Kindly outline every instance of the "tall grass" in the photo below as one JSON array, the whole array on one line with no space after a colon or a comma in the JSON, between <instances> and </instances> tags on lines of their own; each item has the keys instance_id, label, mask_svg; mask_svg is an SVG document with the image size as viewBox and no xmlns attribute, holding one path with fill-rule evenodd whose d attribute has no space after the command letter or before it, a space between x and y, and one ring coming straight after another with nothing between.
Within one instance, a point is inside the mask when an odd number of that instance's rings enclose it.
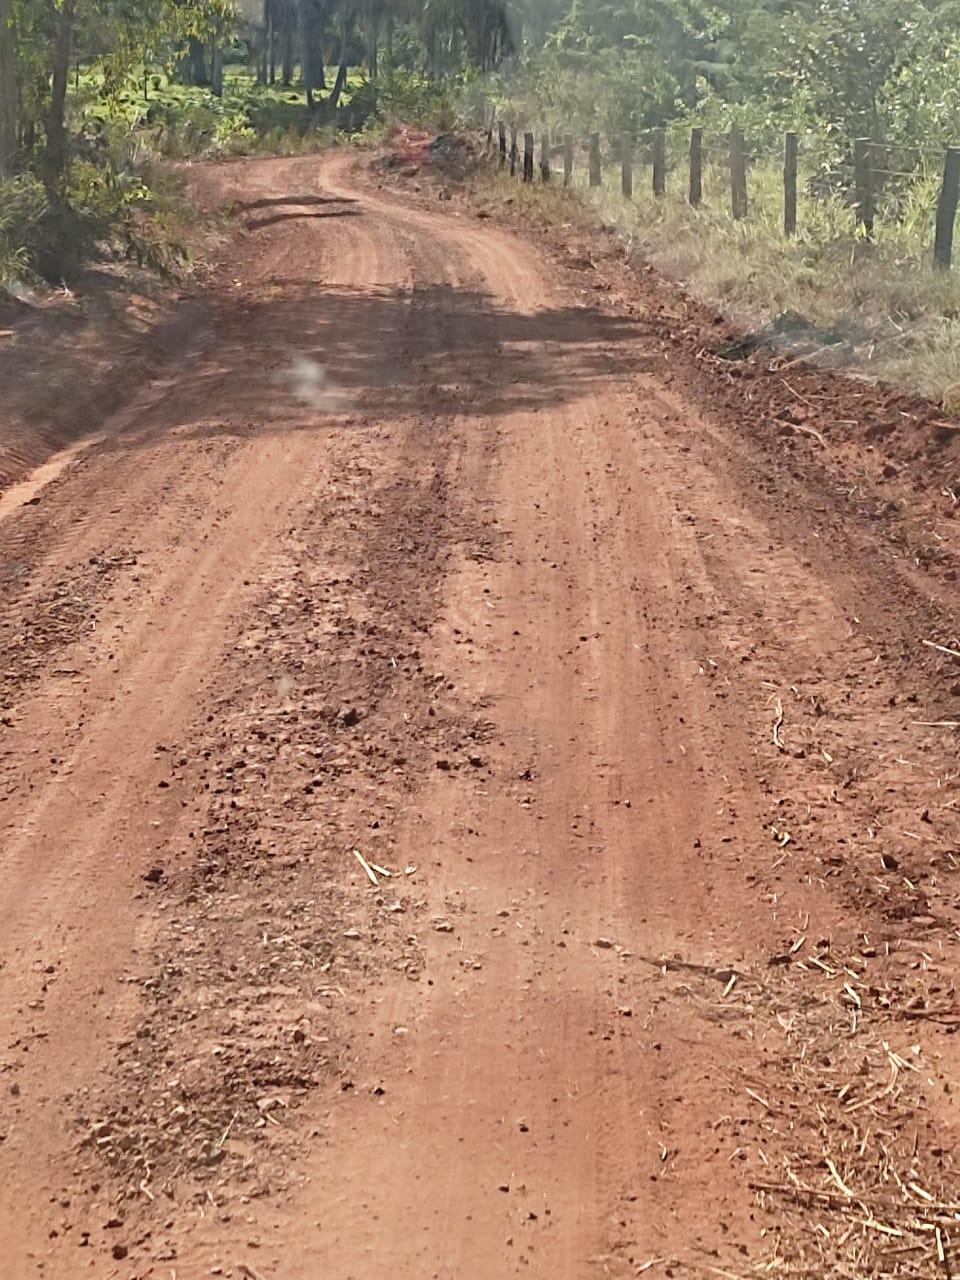
<instances>
[{"instance_id":1,"label":"tall grass","mask_svg":"<svg viewBox=\"0 0 960 1280\"><path fill-rule=\"evenodd\" d=\"M960 407L960 259L954 272L937 271L932 265L932 242L938 180L932 172L922 172L880 190L874 236L868 241L857 226L854 207L842 194L823 194L818 156L809 152L800 171L797 237L787 239L783 233L783 191L781 167L775 155L758 156L748 168L749 216L737 223L730 214L729 168L716 149L706 156L702 205L694 209L687 201L688 172L680 140L675 139L664 198L653 197L649 158L640 149L634 163L634 197L628 201L621 196L619 167L609 159L600 189L586 187L586 151L577 151L573 193L522 184L494 171L484 171L477 181L490 200L512 199L585 226L599 222L617 229L628 244L665 275L684 284L696 296L748 328L758 327L789 311L800 314L824 338L815 356L825 362L905 385L951 407Z\"/></svg>"},{"instance_id":2,"label":"tall grass","mask_svg":"<svg viewBox=\"0 0 960 1280\"><path fill-rule=\"evenodd\" d=\"M0 296L4 291L13 292L33 275L29 245L36 242L40 226L49 209L42 184L30 175L0 181Z\"/></svg>"}]
</instances>

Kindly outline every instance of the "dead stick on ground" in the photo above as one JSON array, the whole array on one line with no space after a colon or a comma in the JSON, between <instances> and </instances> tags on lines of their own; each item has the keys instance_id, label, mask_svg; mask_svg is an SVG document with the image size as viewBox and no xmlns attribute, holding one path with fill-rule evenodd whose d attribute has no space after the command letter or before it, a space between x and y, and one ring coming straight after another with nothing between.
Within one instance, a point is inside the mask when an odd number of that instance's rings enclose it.
<instances>
[{"instance_id":1,"label":"dead stick on ground","mask_svg":"<svg viewBox=\"0 0 960 1280\"><path fill-rule=\"evenodd\" d=\"M355 849L353 851L355 858L356 858L374 887L378 887L379 882L375 873L371 866L359 851Z\"/></svg>"},{"instance_id":2,"label":"dead stick on ground","mask_svg":"<svg viewBox=\"0 0 960 1280\"><path fill-rule=\"evenodd\" d=\"M769 1112L773 1109L769 1103L762 1096L752 1089L746 1086L745 1092L752 1098L765 1108L765 1110Z\"/></svg>"},{"instance_id":3,"label":"dead stick on ground","mask_svg":"<svg viewBox=\"0 0 960 1280\"><path fill-rule=\"evenodd\" d=\"M802 424L790 423L783 423L795 432L811 436L816 439L821 446L826 447L826 440L822 433L811 427Z\"/></svg>"},{"instance_id":4,"label":"dead stick on ground","mask_svg":"<svg viewBox=\"0 0 960 1280\"><path fill-rule=\"evenodd\" d=\"M786 749L780 731L784 722L783 708L781 700L777 699L775 710L775 719L772 733L773 741L777 748L783 753Z\"/></svg>"},{"instance_id":5,"label":"dead stick on ground","mask_svg":"<svg viewBox=\"0 0 960 1280\"><path fill-rule=\"evenodd\" d=\"M217 1148L218 1150L222 1148L240 1114L239 1108L233 1115L217 1144Z\"/></svg>"},{"instance_id":6,"label":"dead stick on ground","mask_svg":"<svg viewBox=\"0 0 960 1280\"><path fill-rule=\"evenodd\" d=\"M837 1186L844 1195L849 1199L854 1199L854 1193L847 1188L842 1179L833 1161L826 1157L825 1162Z\"/></svg>"},{"instance_id":7,"label":"dead stick on ground","mask_svg":"<svg viewBox=\"0 0 960 1280\"><path fill-rule=\"evenodd\" d=\"M816 407L812 401L794 388L786 379L782 378L780 380L790 393L798 398L798 399L809 407L815 409Z\"/></svg>"},{"instance_id":8,"label":"dead stick on ground","mask_svg":"<svg viewBox=\"0 0 960 1280\"><path fill-rule=\"evenodd\" d=\"M804 426L803 422L787 422L780 417L773 419L777 426L786 426L800 435L812 435L818 444L822 444L825 450L827 447L827 438L819 431L811 426Z\"/></svg>"},{"instance_id":9,"label":"dead stick on ground","mask_svg":"<svg viewBox=\"0 0 960 1280\"><path fill-rule=\"evenodd\" d=\"M926 646L953 657L960 659L960 650L949 647L924 639L920 642Z\"/></svg>"},{"instance_id":10,"label":"dead stick on ground","mask_svg":"<svg viewBox=\"0 0 960 1280\"><path fill-rule=\"evenodd\" d=\"M881 1197L865 1195L854 1196L852 1201L848 1195L842 1195L834 1191L810 1187L800 1183L786 1183L751 1179L748 1184L751 1189L784 1195L794 1199L811 1198L842 1207L858 1205L894 1213L913 1212L916 1208L892 1197ZM927 1219L934 1214L953 1217L960 1213L960 1203L936 1202L922 1211Z\"/></svg>"}]
</instances>

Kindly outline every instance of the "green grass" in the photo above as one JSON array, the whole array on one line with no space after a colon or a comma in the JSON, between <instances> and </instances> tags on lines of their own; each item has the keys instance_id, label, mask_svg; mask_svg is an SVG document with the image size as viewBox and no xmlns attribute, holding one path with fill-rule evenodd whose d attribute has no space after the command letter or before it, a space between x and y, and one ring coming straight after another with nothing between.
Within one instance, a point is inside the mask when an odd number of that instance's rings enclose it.
<instances>
[{"instance_id":1,"label":"green grass","mask_svg":"<svg viewBox=\"0 0 960 1280\"><path fill-rule=\"evenodd\" d=\"M166 274L180 274L190 263L188 230L194 213L182 196L170 167L157 162L164 160L251 154L297 154L327 145L336 130L333 124L318 127L316 116L307 110L302 86L261 85L247 68L229 64L224 71L223 95L217 98L209 88L183 85L157 69L139 67L121 83L107 83L102 65L85 68L71 78L69 104L70 162L56 190L49 192L31 168L18 178L0 182L0 294L16 291L25 282L77 280L91 260L128 259ZM349 77L340 104L348 107L358 90L369 110L372 90L361 72L355 70Z\"/></svg>"},{"instance_id":2,"label":"green grass","mask_svg":"<svg viewBox=\"0 0 960 1280\"><path fill-rule=\"evenodd\" d=\"M801 170L797 237L787 240L782 233L782 177L776 157L757 159L748 174L749 210L747 218L736 223L730 215L729 172L717 156L705 168L703 205L693 209L686 200L687 171L679 145L663 199L652 196L651 168L638 157L634 171L634 198L629 202L621 196L619 167L608 164L601 189L586 187L586 156L578 153L574 198L556 188L526 187L494 171L478 178L481 191L494 201L507 198L553 219L601 222L618 230L628 244L666 276L684 284L694 295L749 329L790 311L799 313L819 329L837 331L845 341L834 352L823 351L822 360L915 390L954 409L960 408L960 237L957 266L947 274L932 268L932 244L938 180L933 173L919 174L881 195L873 242L867 242L857 228L853 209L839 197L814 198L809 187L816 170L810 156Z\"/></svg>"},{"instance_id":3,"label":"green grass","mask_svg":"<svg viewBox=\"0 0 960 1280\"><path fill-rule=\"evenodd\" d=\"M90 261L128 259L153 270L177 276L190 265L189 231L195 212L179 190L174 172L162 160L254 154L287 155L313 151L329 144L338 129L335 121L318 125L317 115L307 109L302 85L260 84L248 68L230 63L224 69L222 96L215 96L209 88L184 85L159 68L139 66L120 82L108 78L103 63L79 69L70 79L68 104L69 164L53 190L39 179L38 151L19 178L0 182L0 294L15 292L23 285L77 281ZM354 109L354 118L374 117L376 92L361 70L349 73L339 106Z\"/></svg>"},{"instance_id":4,"label":"green grass","mask_svg":"<svg viewBox=\"0 0 960 1280\"><path fill-rule=\"evenodd\" d=\"M306 107L304 91L299 85L262 85L247 68L229 66L224 70L223 97L216 97L209 88L180 84L162 71L142 68L131 74L124 84L105 95L103 73L99 68L84 69L72 84L72 105L84 128L93 129L98 121L141 133L146 144L170 156L238 154L267 150L290 151L311 144L316 136L316 122ZM357 69L349 74L340 105L347 105L365 78Z\"/></svg>"}]
</instances>

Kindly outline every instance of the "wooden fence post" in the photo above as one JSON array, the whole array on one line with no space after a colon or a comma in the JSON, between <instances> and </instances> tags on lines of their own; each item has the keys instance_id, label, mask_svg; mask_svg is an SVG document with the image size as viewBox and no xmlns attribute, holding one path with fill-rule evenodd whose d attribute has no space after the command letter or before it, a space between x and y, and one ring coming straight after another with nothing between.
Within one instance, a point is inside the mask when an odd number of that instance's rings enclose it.
<instances>
[{"instance_id":1,"label":"wooden fence post","mask_svg":"<svg viewBox=\"0 0 960 1280\"><path fill-rule=\"evenodd\" d=\"M689 202L691 206L698 207L702 202L703 144L703 128L693 128L691 131L689 160L690 164L689 185Z\"/></svg>"},{"instance_id":2,"label":"wooden fence post","mask_svg":"<svg viewBox=\"0 0 960 1280\"><path fill-rule=\"evenodd\" d=\"M498 124L499 162L499 166L502 170L506 164L507 149L506 140L506 128L505 123L501 120Z\"/></svg>"},{"instance_id":3,"label":"wooden fence post","mask_svg":"<svg viewBox=\"0 0 960 1280\"><path fill-rule=\"evenodd\" d=\"M516 173L519 156L518 141L517 143L518 133L516 127L511 127L510 164L510 176L513 177Z\"/></svg>"},{"instance_id":4,"label":"wooden fence post","mask_svg":"<svg viewBox=\"0 0 960 1280\"><path fill-rule=\"evenodd\" d=\"M534 136L532 132L524 132L523 178L524 183L529 183L533 182L534 174Z\"/></svg>"},{"instance_id":5,"label":"wooden fence post","mask_svg":"<svg viewBox=\"0 0 960 1280\"><path fill-rule=\"evenodd\" d=\"M624 133L621 138L621 188L623 196L628 199L632 199L633 191L633 139L629 133Z\"/></svg>"},{"instance_id":6,"label":"wooden fence post","mask_svg":"<svg viewBox=\"0 0 960 1280\"><path fill-rule=\"evenodd\" d=\"M784 157L783 176L784 198L784 233L787 238L796 235L797 225L797 190L798 168L798 134L793 131L787 131L784 138Z\"/></svg>"},{"instance_id":7,"label":"wooden fence post","mask_svg":"<svg viewBox=\"0 0 960 1280\"><path fill-rule=\"evenodd\" d=\"M666 176L666 128L658 127L653 132L652 160L653 168L652 177L653 193L656 198L665 196Z\"/></svg>"},{"instance_id":8,"label":"wooden fence post","mask_svg":"<svg viewBox=\"0 0 960 1280\"><path fill-rule=\"evenodd\" d=\"M589 187L599 187L602 182L602 170L599 132L592 132L589 138Z\"/></svg>"},{"instance_id":9,"label":"wooden fence post","mask_svg":"<svg viewBox=\"0 0 960 1280\"><path fill-rule=\"evenodd\" d=\"M960 147L950 146L945 153L943 176L937 207L934 252L934 262L937 267L944 270L950 269L952 262L952 252L955 221L960 193Z\"/></svg>"},{"instance_id":10,"label":"wooden fence post","mask_svg":"<svg viewBox=\"0 0 960 1280\"><path fill-rule=\"evenodd\" d=\"M854 140L855 195L857 214L857 219L869 238L873 235L875 213L874 206L874 190L872 166L872 145L869 139L859 138Z\"/></svg>"},{"instance_id":11,"label":"wooden fence post","mask_svg":"<svg viewBox=\"0 0 960 1280\"><path fill-rule=\"evenodd\" d=\"M739 129L732 129L730 134L731 209L733 218L739 221L746 216L748 208L746 173L746 161L743 134Z\"/></svg>"},{"instance_id":12,"label":"wooden fence post","mask_svg":"<svg viewBox=\"0 0 960 1280\"><path fill-rule=\"evenodd\" d=\"M563 183L564 187L568 187L572 185L573 180L574 148L573 136L570 134L565 134L563 140L563 152L564 172Z\"/></svg>"},{"instance_id":13,"label":"wooden fence post","mask_svg":"<svg viewBox=\"0 0 960 1280\"><path fill-rule=\"evenodd\" d=\"M550 137L549 132L544 131L541 137L541 162L540 166L542 182L549 183L551 179L551 156Z\"/></svg>"}]
</instances>

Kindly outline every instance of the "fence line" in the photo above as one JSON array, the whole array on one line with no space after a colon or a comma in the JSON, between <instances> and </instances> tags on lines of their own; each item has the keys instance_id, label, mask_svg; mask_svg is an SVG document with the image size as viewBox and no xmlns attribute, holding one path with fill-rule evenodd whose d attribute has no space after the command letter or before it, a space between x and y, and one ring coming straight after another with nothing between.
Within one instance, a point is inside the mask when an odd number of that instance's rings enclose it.
<instances>
[{"instance_id":1,"label":"fence line","mask_svg":"<svg viewBox=\"0 0 960 1280\"><path fill-rule=\"evenodd\" d=\"M936 211L933 263L944 271L952 267L954 226L960 199L960 146L942 150L877 143L862 136L852 141L852 160L840 161L839 168L852 172L853 213L865 239L874 236L879 179L919 176L906 170L884 167L880 160L887 153L938 157L943 165ZM729 168L730 212L734 220L742 220L750 214L748 176L750 163L759 159L782 160L783 208L783 234L789 239L798 233L798 174L802 149L800 136L794 131L785 132L782 153L750 150L740 130L732 129L723 143L705 144L703 127L693 127L689 134L687 200L693 208L702 205L704 164L708 156L718 159ZM603 149L599 132L578 143L570 133L562 133L562 140L553 144L546 129L540 134L540 177L543 184L553 181L552 159L562 159L564 188L573 185L576 153L586 153L588 186L594 188L602 186L604 165L618 164L623 198L633 199L637 142L643 138L652 171L652 194L658 199L665 197L670 133L665 127L656 127L634 135L626 132ZM496 125L499 167L515 175L518 167L517 128L496 116L495 108L484 114L484 131L491 150ZM535 172L535 133L523 132L522 179L532 184Z\"/></svg>"}]
</instances>

